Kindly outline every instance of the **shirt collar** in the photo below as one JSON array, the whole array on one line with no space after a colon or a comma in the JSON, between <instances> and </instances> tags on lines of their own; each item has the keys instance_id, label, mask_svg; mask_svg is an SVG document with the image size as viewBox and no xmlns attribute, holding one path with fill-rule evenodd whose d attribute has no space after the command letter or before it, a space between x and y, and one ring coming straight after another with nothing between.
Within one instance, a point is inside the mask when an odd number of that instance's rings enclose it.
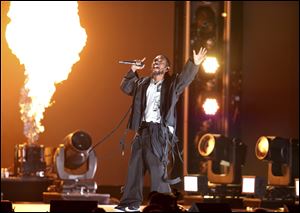
<instances>
[{"instance_id":1,"label":"shirt collar","mask_svg":"<svg viewBox=\"0 0 300 213\"><path fill-rule=\"evenodd\" d=\"M157 85L161 84L164 80L163 78L162 80L155 82L155 81L152 77L150 83L153 84Z\"/></svg>"}]
</instances>

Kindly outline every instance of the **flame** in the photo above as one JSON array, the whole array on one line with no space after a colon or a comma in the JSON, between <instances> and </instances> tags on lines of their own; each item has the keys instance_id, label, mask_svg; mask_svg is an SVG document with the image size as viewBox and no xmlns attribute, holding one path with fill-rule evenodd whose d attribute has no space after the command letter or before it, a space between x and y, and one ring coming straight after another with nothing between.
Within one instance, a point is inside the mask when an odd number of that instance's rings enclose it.
<instances>
[{"instance_id":1,"label":"flame","mask_svg":"<svg viewBox=\"0 0 300 213\"><path fill-rule=\"evenodd\" d=\"M78 12L78 3L73 1L53 1L44 2L32 1L18 2L11 1L9 10L7 14L11 21L7 26L6 33L6 37L9 47L19 60L20 64L24 64L26 77L24 86L21 90L20 107L21 119L24 123L24 134L27 138L29 143L37 141L40 133L44 131L44 127L41 123L45 109L51 105L51 99L56 89L55 85L67 79L74 63L80 60L79 54L86 44L87 36L85 29L81 27Z\"/></svg>"}]
</instances>

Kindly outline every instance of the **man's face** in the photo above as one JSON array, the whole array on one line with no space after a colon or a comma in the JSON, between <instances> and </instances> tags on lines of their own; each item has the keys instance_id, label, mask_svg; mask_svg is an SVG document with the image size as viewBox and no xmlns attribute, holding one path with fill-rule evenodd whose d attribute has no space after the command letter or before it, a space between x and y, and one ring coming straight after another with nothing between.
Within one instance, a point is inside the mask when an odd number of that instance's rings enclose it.
<instances>
[{"instance_id":1,"label":"man's face","mask_svg":"<svg viewBox=\"0 0 300 213\"><path fill-rule=\"evenodd\" d=\"M152 63L152 74L154 75L158 75L163 74L168 71L168 66L167 61L165 57L161 55L159 55L155 57Z\"/></svg>"}]
</instances>

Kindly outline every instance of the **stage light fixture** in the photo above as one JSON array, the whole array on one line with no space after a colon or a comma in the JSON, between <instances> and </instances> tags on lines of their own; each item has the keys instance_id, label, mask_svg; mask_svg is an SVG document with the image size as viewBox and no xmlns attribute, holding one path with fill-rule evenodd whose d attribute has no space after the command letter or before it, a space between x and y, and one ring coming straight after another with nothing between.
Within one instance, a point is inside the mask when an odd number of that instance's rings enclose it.
<instances>
[{"instance_id":1,"label":"stage light fixture","mask_svg":"<svg viewBox=\"0 0 300 213\"><path fill-rule=\"evenodd\" d=\"M95 200L103 204L108 204L110 196L109 194L100 194L96 193L98 185L93 179L97 168L97 159L96 154L92 146L92 140L89 134L81 130L77 130L67 135L64 139L64 144L60 144L54 155L54 160L55 170L57 173L58 179L53 181L53 185L49 186L47 192L43 193L44 202L48 202L52 200Z\"/></svg>"},{"instance_id":2,"label":"stage light fixture","mask_svg":"<svg viewBox=\"0 0 300 213\"><path fill-rule=\"evenodd\" d=\"M207 160L207 170L208 180L212 183L228 184L241 183L241 167L244 165L246 153L247 148L245 144L238 140L234 138L231 139L222 135L218 134L213 134L207 133L201 137L198 143L198 150L199 154Z\"/></svg>"},{"instance_id":3,"label":"stage light fixture","mask_svg":"<svg viewBox=\"0 0 300 213\"><path fill-rule=\"evenodd\" d=\"M55 170L57 174L59 179L54 181L54 185L53 185L47 189L51 192L66 193L73 193L73 192L82 194L87 192L90 193L95 193L97 188L96 182L92 180L96 172L97 166L97 158L94 150L92 150L92 139L86 132L79 130L76 131L66 136L64 140L64 144L60 144L56 151L54 155L54 162Z\"/></svg>"},{"instance_id":4,"label":"stage light fixture","mask_svg":"<svg viewBox=\"0 0 300 213\"><path fill-rule=\"evenodd\" d=\"M64 140L65 144L60 144L59 148L57 149L54 157L55 161L56 170L58 175L61 179L91 179L94 177L97 167L97 158L94 150L91 151L92 141L91 137L83 131L76 131L66 136Z\"/></svg>"},{"instance_id":5,"label":"stage light fixture","mask_svg":"<svg viewBox=\"0 0 300 213\"><path fill-rule=\"evenodd\" d=\"M268 161L268 185L277 186L289 186L293 185L294 178L299 177L299 141L296 139L290 139L273 136L261 136L258 140L255 147L255 152L256 156L259 160Z\"/></svg>"},{"instance_id":6,"label":"stage light fixture","mask_svg":"<svg viewBox=\"0 0 300 213\"><path fill-rule=\"evenodd\" d=\"M242 176L242 194L245 194L249 196L256 197L262 197L265 195L266 189L266 182L265 178L256 176Z\"/></svg>"}]
</instances>

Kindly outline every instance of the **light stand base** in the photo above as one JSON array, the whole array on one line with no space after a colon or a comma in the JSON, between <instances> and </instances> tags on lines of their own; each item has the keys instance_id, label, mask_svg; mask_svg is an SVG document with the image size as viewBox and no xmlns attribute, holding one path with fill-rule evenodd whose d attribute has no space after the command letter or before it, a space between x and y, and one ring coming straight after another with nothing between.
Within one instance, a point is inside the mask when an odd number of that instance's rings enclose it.
<instances>
[{"instance_id":1,"label":"light stand base","mask_svg":"<svg viewBox=\"0 0 300 213\"><path fill-rule=\"evenodd\" d=\"M51 192L43 192L43 201L46 203L50 203L51 200L93 200L98 201L98 204L110 204L110 194L106 194L90 193L83 193L83 194L75 192L71 193L67 193Z\"/></svg>"}]
</instances>

